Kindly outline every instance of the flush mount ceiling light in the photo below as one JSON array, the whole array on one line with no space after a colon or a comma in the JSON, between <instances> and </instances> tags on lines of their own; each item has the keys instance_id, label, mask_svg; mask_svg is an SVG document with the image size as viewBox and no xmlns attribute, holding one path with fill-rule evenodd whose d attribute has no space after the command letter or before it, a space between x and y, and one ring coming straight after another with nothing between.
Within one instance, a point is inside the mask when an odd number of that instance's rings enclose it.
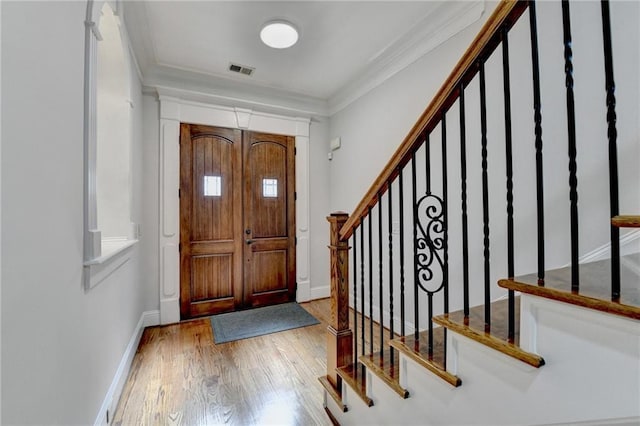
<instances>
[{"instance_id":1,"label":"flush mount ceiling light","mask_svg":"<svg viewBox=\"0 0 640 426\"><path fill-rule=\"evenodd\" d=\"M260 33L260 38L267 46L278 49L283 49L291 47L297 42L299 37L298 32L294 25L287 21L281 20L266 22Z\"/></svg>"}]
</instances>

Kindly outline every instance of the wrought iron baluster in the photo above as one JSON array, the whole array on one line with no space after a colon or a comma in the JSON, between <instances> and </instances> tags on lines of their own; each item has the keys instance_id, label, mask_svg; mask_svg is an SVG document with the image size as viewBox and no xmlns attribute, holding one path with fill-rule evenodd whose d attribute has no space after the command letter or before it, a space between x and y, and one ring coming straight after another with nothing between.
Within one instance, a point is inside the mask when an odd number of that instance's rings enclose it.
<instances>
[{"instance_id":1,"label":"wrought iron baluster","mask_svg":"<svg viewBox=\"0 0 640 426\"><path fill-rule=\"evenodd\" d=\"M444 295L444 313L449 314L448 260L448 186L447 161L446 112L443 110L441 121L441 139L442 161L442 211L443 233L443 247L442 282ZM444 356L443 360L446 370L446 355L447 345L443 344ZM433 348L433 337L431 334L430 339L430 347ZM444 334L445 342L447 332L445 327Z\"/></svg>"},{"instance_id":2,"label":"wrought iron baluster","mask_svg":"<svg viewBox=\"0 0 640 426\"><path fill-rule=\"evenodd\" d=\"M390 188L387 192L389 201L388 208L388 212L389 216L387 220L389 236L389 340L393 340L393 267L393 189L392 191L393 185L390 180L386 185ZM391 361L393 364L393 348L390 348ZM380 327L385 326L381 322Z\"/></svg>"},{"instance_id":3,"label":"wrought iron baluster","mask_svg":"<svg viewBox=\"0 0 640 426\"><path fill-rule=\"evenodd\" d=\"M489 228L489 218L488 175L487 169L488 165L487 138L486 96L485 77L485 68L484 63L482 60L479 65L480 101L481 123L482 185L483 220L484 272L484 309L485 329L489 329L491 323L490 268L490 251Z\"/></svg>"},{"instance_id":4,"label":"wrought iron baluster","mask_svg":"<svg viewBox=\"0 0 640 426\"><path fill-rule=\"evenodd\" d=\"M574 98L574 86L572 52L572 40L570 18L570 8L568 0L562 0L563 34L565 69L565 78L567 110L568 142L569 168L570 219L571 237L571 283L572 291L579 291L579 241L578 218L577 165L576 158L577 154L576 139L575 109Z\"/></svg>"},{"instance_id":5,"label":"wrought iron baluster","mask_svg":"<svg viewBox=\"0 0 640 426\"><path fill-rule=\"evenodd\" d=\"M443 199L432 193L429 186L424 196L417 201L416 210L416 235L415 244L417 256L416 261L416 280L419 288L427 293L428 313L427 323L428 329L428 351L431 356L433 352L433 295L444 289L446 280L445 261L445 229L444 212L445 208ZM426 163L427 175L430 179L431 164ZM446 139L446 130L443 129L445 134Z\"/></svg>"},{"instance_id":6,"label":"wrought iron baluster","mask_svg":"<svg viewBox=\"0 0 640 426\"><path fill-rule=\"evenodd\" d=\"M388 183L388 243L389 257L388 261L389 265L389 334L389 340L394 339L394 332L393 315L394 311L393 288L393 228L392 218L393 216L392 212L393 210L392 183L390 180ZM391 347L390 352L391 362L393 362L394 353ZM381 352L384 350L381 347Z\"/></svg>"},{"instance_id":7,"label":"wrought iron baluster","mask_svg":"<svg viewBox=\"0 0 640 426\"><path fill-rule=\"evenodd\" d=\"M429 359L433 357L434 340L433 335L433 293L428 292L427 295L428 319L428 353Z\"/></svg>"},{"instance_id":8,"label":"wrought iron baluster","mask_svg":"<svg viewBox=\"0 0 640 426\"><path fill-rule=\"evenodd\" d=\"M529 1L530 32L533 81L533 91L535 134L536 182L537 210L537 226L538 272L538 285L544 285L545 273L544 221L544 202L543 179L543 152L541 104L539 62L536 14L536 6L535 1Z\"/></svg>"},{"instance_id":9,"label":"wrought iron baluster","mask_svg":"<svg viewBox=\"0 0 640 426\"><path fill-rule=\"evenodd\" d=\"M400 236L399 240L400 249L399 247L400 265L400 293L401 327L400 335L405 336L405 280L404 261L405 257L404 236L404 200L403 177L403 169L399 167L398 172L399 200L399 232Z\"/></svg>"},{"instance_id":10,"label":"wrought iron baluster","mask_svg":"<svg viewBox=\"0 0 640 426\"><path fill-rule=\"evenodd\" d=\"M442 202L443 242L443 273L444 309L444 314L449 313L448 263L448 197L447 150L446 113L443 111L441 121L441 139L442 161Z\"/></svg>"},{"instance_id":11,"label":"wrought iron baluster","mask_svg":"<svg viewBox=\"0 0 640 426\"><path fill-rule=\"evenodd\" d=\"M601 0L602 21L604 49L605 80L607 113L606 117L608 125L607 135L608 139L609 172L610 217L618 216L619 212L618 175L617 146L617 130L616 125L617 117L615 108L616 104L612 46L611 26L609 4L609 0ZM610 229L611 245L611 272L612 276L611 291L612 300L618 300L620 297L620 253L619 228L615 226L611 225Z\"/></svg>"},{"instance_id":12,"label":"wrought iron baluster","mask_svg":"<svg viewBox=\"0 0 640 426\"><path fill-rule=\"evenodd\" d=\"M378 193L378 243L379 265L379 321L380 343L379 349L381 359L383 356L384 339L383 314L383 276L382 239L383 232L382 219L382 202L380 193Z\"/></svg>"},{"instance_id":13,"label":"wrought iron baluster","mask_svg":"<svg viewBox=\"0 0 640 426\"><path fill-rule=\"evenodd\" d=\"M514 229L513 206L513 176L512 143L511 102L508 33L508 28L502 27L502 39L503 77L504 101L505 141L506 177L506 187L507 191L506 195L507 205L507 260L508 278L513 279L515 274L514 251ZM512 342L515 337L515 298L514 291L510 289L508 292L508 338Z\"/></svg>"},{"instance_id":14,"label":"wrought iron baluster","mask_svg":"<svg viewBox=\"0 0 640 426\"><path fill-rule=\"evenodd\" d=\"M358 332L357 309L357 267L357 235L358 227L354 227L353 236L353 331L354 351L353 353L357 355L358 351L357 349L358 345ZM353 363L355 364L358 362L354 359Z\"/></svg>"},{"instance_id":15,"label":"wrought iron baluster","mask_svg":"<svg viewBox=\"0 0 640 426\"><path fill-rule=\"evenodd\" d=\"M368 232L369 236L368 241L369 274L369 353L373 355L373 286L373 263L372 240L372 210L370 206L368 209Z\"/></svg>"},{"instance_id":16,"label":"wrought iron baluster","mask_svg":"<svg viewBox=\"0 0 640 426\"><path fill-rule=\"evenodd\" d=\"M468 245L468 227L467 204L467 181L466 148L466 125L465 106L464 85L460 84L459 92L460 124L460 151L461 173L461 201L462 223L462 240L463 274L463 307L465 319L469 317L469 268Z\"/></svg>"},{"instance_id":17,"label":"wrought iron baluster","mask_svg":"<svg viewBox=\"0 0 640 426\"><path fill-rule=\"evenodd\" d=\"M425 171L426 193L429 194L431 193L431 182L430 169L431 159L430 138L430 134L427 134L425 144L425 165L426 163Z\"/></svg>"},{"instance_id":18,"label":"wrought iron baluster","mask_svg":"<svg viewBox=\"0 0 640 426\"><path fill-rule=\"evenodd\" d=\"M415 153L413 151L411 161L412 189L413 223L413 239L414 259L413 263L414 267L414 320L415 328L414 333L415 340L419 340L419 299L418 254L418 207L416 181L416 160Z\"/></svg>"},{"instance_id":19,"label":"wrought iron baluster","mask_svg":"<svg viewBox=\"0 0 640 426\"><path fill-rule=\"evenodd\" d=\"M364 218L361 218L360 221L360 249L361 257L360 255L361 277L361 295L360 299L361 313L360 317L361 321L361 354L364 355L366 346L365 341L365 268L364 263L365 259L364 242Z\"/></svg>"}]
</instances>

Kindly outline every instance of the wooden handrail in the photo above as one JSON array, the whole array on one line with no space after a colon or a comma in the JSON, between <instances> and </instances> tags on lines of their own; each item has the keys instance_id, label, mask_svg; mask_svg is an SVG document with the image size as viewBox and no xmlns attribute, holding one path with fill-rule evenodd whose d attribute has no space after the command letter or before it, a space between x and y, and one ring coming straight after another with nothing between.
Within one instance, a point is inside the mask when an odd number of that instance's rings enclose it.
<instances>
[{"instance_id":1,"label":"wooden handrail","mask_svg":"<svg viewBox=\"0 0 640 426\"><path fill-rule=\"evenodd\" d=\"M440 121L443 112L447 110L455 101L458 95L460 84L465 85L476 75L478 59L488 56L498 45L500 41L500 29L505 28L510 29L529 5L529 1L503 0L497 7L437 93L429 105L400 145L340 231L340 238L345 241L352 235L355 227L368 213L369 208L376 205L378 194L382 195L386 192L388 185L399 173L399 169L410 160L412 152L418 149L420 145L425 140L422 136L434 129Z\"/></svg>"}]
</instances>

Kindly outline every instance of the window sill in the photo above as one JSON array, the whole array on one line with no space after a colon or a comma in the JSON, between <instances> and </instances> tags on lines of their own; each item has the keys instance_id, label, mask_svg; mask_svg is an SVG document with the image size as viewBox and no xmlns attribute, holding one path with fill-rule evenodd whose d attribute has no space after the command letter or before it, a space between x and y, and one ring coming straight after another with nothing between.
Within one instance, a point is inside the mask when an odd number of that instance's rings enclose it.
<instances>
[{"instance_id":1,"label":"window sill","mask_svg":"<svg viewBox=\"0 0 640 426\"><path fill-rule=\"evenodd\" d=\"M139 240L135 239L125 240L119 240L103 240L101 244L101 256L87 261L83 264L86 266L97 265L106 263L124 251L136 244Z\"/></svg>"},{"instance_id":2,"label":"window sill","mask_svg":"<svg viewBox=\"0 0 640 426\"><path fill-rule=\"evenodd\" d=\"M85 289L88 290L96 286L122 266L131 258L131 252L130 248L137 244L139 240L135 239L120 239L116 240L103 240L101 244L101 256L84 262L84 281Z\"/></svg>"}]
</instances>

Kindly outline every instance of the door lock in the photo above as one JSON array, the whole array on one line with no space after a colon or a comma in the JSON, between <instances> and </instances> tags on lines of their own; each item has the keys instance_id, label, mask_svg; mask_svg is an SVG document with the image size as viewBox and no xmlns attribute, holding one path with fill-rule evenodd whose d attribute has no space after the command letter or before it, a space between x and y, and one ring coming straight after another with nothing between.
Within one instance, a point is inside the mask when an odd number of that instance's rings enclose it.
<instances>
[{"instance_id":1,"label":"door lock","mask_svg":"<svg viewBox=\"0 0 640 426\"><path fill-rule=\"evenodd\" d=\"M251 231L248 227L245 231L246 234L249 235L251 234Z\"/></svg>"}]
</instances>

